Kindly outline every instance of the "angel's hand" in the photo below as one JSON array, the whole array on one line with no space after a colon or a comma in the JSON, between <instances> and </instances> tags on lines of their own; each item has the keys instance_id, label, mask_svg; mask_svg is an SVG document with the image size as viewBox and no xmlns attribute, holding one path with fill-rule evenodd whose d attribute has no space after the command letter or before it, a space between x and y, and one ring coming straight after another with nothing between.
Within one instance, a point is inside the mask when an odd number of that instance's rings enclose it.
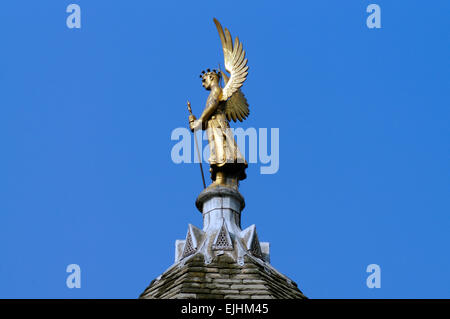
<instances>
[{"instance_id":1,"label":"angel's hand","mask_svg":"<svg viewBox=\"0 0 450 319\"><path fill-rule=\"evenodd\" d=\"M190 121L190 128L193 133L195 131L202 128L202 121L200 120L195 120L195 116L193 121Z\"/></svg>"},{"instance_id":2,"label":"angel's hand","mask_svg":"<svg viewBox=\"0 0 450 319\"><path fill-rule=\"evenodd\" d=\"M195 121L196 119L196 117L195 116L191 114L190 116L189 114L189 123L191 123Z\"/></svg>"}]
</instances>

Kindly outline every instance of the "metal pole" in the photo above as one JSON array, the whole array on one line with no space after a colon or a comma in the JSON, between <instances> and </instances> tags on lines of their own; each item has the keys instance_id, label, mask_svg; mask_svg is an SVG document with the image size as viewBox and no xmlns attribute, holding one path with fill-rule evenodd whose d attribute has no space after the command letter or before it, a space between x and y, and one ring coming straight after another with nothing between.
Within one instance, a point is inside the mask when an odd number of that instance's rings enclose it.
<instances>
[{"instance_id":1,"label":"metal pole","mask_svg":"<svg viewBox=\"0 0 450 319\"><path fill-rule=\"evenodd\" d=\"M202 166L202 159L200 155L200 152L197 140L196 131L193 132L194 136L194 141L200 166L201 174L204 188L206 188L206 186L203 169ZM189 100L188 102L188 110L191 116L193 116Z\"/></svg>"}]
</instances>

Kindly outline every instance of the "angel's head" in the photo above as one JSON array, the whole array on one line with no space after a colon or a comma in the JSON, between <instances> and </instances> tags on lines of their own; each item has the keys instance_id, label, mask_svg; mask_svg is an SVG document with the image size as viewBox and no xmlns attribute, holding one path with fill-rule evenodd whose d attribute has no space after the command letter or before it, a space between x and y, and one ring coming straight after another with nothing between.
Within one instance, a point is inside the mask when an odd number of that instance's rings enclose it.
<instances>
[{"instance_id":1,"label":"angel's head","mask_svg":"<svg viewBox=\"0 0 450 319\"><path fill-rule=\"evenodd\" d=\"M211 90L211 88L215 85L219 86L219 83L221 75L220 71L213 70L207 69L206 71L202 71L202 75L201 73L200 77L202 80L202 86L207 90Z\"/></svg>"}]
</instances>

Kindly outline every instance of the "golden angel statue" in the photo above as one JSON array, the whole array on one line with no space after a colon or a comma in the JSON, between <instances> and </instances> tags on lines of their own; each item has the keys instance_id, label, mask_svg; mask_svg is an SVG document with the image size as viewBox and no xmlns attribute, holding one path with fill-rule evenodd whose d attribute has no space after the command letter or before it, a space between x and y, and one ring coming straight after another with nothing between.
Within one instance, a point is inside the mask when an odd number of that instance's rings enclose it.
<instances>
[{"instance_id":1,"label":"golden angel statue","mask_svg":"<svg viewBox=\"0 0 450 319\"><path fill-rule=\"evenodd\" d=\"M243 121L249 114L249 107L246 99L240 89L246 79L248 72L247 61L243 47L237 36L233 41L228 28L224 31L220 23L214 19L222 44L226 71L231 75L229 77L225 72L207 69L201 73L202 86L210 92L206 102L206 106L200 118L196 119L192 112L189 118L190 129L194 132L199 129L206 130L210 149L210 158L209 158L212 186L226 186L237 188L239 181L246 178L245 171L248 165L238 148L228 121ZM225 86L221 87L220 80L223 76ZM190 111L190 102L188 106Z\"/></svg>"}]
</instances>

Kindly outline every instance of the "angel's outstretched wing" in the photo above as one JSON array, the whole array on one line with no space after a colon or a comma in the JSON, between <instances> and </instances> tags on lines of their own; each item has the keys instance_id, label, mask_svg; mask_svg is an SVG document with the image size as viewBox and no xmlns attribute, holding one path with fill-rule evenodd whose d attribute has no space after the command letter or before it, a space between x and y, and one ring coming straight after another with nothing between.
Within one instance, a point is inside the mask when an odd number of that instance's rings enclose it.
<instances>
[{"instance_id":1,"label":"angel's outstretched wing","mask_svg":"<svg viewBox=\"0 0 450 319\"><path fill-rule=\"evenodd\" d=\"M248 73L247 59L245 59L245 52L242 44L236 36L233 44L231 35L228 29L225 28L225 32L224 32L220 23L214 17L214 22L218 30L222 45L224 54L225 68L230 74L230 77L224 88L221 100L226 102L242 86Z\"/></svg>"},{"instance_id":2,"label":"angel's outstretched wing","mask_svg":"<svg viewBox=\"0 0 450 319\"><path fill-rule=\"evenodd\" d=\"M236 122L237 120L242 121L246 119L249 114L249 106L247 101L244 95L240 89L237 89L235 93L226 101L225 112L228 121L234 120L232 121ZM229 78L226 74L222 72L225 85L229 82Z\"/></svg>"}]
</instances>

